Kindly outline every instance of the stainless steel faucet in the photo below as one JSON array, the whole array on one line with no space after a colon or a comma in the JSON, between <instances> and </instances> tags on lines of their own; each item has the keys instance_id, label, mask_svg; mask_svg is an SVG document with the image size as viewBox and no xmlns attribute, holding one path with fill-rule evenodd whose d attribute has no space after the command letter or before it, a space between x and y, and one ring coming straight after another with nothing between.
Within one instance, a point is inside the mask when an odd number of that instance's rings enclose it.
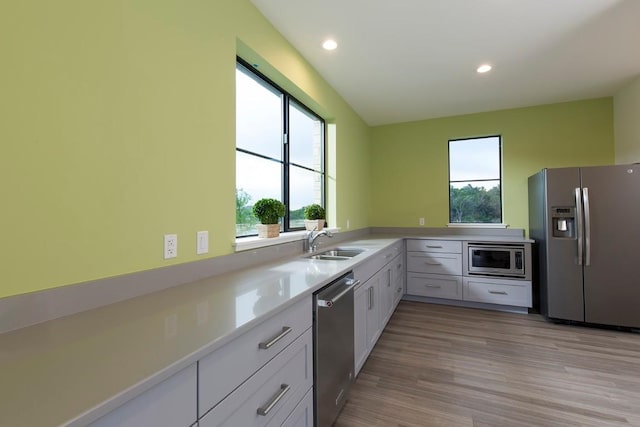
<instances>
[{"instance_id":1,"label":"stainless steel faucet","mask_svg":"<svg viewBox=\"0 0 640 427\"><path fill-rule=\"evenodd\" d=\"M333 237L333 234L327 230L315 231L317 230L313 230L308 233L307 238L307 249L309 253L314 252L317 248L316 240L321 236L325 236L331 238Z\"/></svg>"}]
</instances>

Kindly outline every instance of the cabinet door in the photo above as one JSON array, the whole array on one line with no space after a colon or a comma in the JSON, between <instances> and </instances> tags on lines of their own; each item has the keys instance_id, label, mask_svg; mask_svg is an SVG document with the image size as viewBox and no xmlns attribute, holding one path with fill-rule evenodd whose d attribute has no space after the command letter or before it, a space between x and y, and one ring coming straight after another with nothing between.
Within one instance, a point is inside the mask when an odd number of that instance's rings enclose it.
<instances>
[{"instance_id":1,"label":"cabinet door","mask_svg":"<svg viewBox=\"0 0 640 427\"><path fill-rule=\"evenodd\" d=\"M368 289L368 296L369 300L367 314L367 350L369 353L375 345L382 331L381 318L381 279L382 275L379 273L367 282L369 284Z\"/></svg>"},{"instance_id":2,"label":"cabinet door","mask_svg":"<svg viewBox=\"0 0 640 427\"><path fill-rule=\"evenodd\" d=\"M384 329L393 311L393 302L394 290L392 286L391 275L391 269L388 264L380 273L380 315L381 329Z\"/></svg>"},{"instance_id":3,"label":"cabinet door","mask_svg":"<svg viewBox=\"0 0 640 427\"><path fill-rule=\"evenodd\" d=\"M368 355L367 346L367 314L369 310L370 296L368 282L357 288L354 294L354 351L355 373L357 375Z\"/></svg>"},{"instance_id":4,"label":"cabinet door","mask_svg":"<svg viewBox=\"0 0 640 427\"><path fill-rule=\"evenodd\" d=\"M123 427L156 426L191 426L197 418L196 407L196 365L194 364L173 375L164 381L113 411L100 418L90 426L95 427L110 427L114 426Z\"/></svg>"}]
</instances>

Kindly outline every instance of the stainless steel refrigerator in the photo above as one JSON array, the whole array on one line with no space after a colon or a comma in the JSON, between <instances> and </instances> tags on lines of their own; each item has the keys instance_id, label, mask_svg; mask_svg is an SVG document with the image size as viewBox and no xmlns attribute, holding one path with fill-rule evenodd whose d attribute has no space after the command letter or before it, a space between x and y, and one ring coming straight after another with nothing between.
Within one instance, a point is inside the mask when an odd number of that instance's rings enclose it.
<instances>
[{"instance_id":1,"label":"stainless steel refrigerator","mask_svg":"<svg viewBox=\"0 0 640 427\"><path fill-rule=\"evenodd\" d=\"M613 166L545 169L529 178L529 217L530 237L535 240L536 281L539 288L540 312L551 319L559 319L596 324L640 328L640 165L617 165Z\"/></svg>"}]
</instances>

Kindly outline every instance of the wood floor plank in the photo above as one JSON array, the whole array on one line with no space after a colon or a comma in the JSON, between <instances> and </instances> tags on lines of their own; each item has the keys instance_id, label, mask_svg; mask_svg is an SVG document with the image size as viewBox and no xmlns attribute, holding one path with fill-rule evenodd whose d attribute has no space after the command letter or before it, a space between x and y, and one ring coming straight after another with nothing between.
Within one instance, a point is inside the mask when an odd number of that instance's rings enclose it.
<instances>
[{"instance_id":1,"label":"wood floor plank","mask_svg":"<svg viewBox=\"0 0 640 427\"><path fill-rule=\"evenodd\" d=\"M640 426L640 334L550 323L538 315L526 315L402 301L361 371L335 426L340 427L383 426L529 427L534 426Z\"/></svg>"}]
</instances>

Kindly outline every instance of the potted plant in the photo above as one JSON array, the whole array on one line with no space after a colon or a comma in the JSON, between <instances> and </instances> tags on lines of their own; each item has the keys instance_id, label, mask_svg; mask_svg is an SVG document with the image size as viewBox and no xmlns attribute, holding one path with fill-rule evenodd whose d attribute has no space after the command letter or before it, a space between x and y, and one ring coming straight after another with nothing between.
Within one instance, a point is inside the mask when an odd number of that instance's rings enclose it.
<instances>
[{"instance_id":1,"label":"potted plant","mask_svg":"<svg viewBox=\"0 0 640 427\"><path fill-rule=\"evenodd\" d=\"M323 230L325 223L325 210L321 205L317 204L312 204L305 207L304 211L305 223L306 230L310 231L317 230Z\"/></svg>"},{"instance_id":2,"label":"potted plant","mask_svg":"<svg viewBox=\"0 0 640 427\"><path fill-rule=\"evenodd\" d=\"M261 224L256 225L258 232L258 236L261 238L279 237L280 228L279 219L285 215L285 206L281 201L270 198L263 198L256 202L253 207L253 214L257 217Z\"/></svg>"}]
</instances>

